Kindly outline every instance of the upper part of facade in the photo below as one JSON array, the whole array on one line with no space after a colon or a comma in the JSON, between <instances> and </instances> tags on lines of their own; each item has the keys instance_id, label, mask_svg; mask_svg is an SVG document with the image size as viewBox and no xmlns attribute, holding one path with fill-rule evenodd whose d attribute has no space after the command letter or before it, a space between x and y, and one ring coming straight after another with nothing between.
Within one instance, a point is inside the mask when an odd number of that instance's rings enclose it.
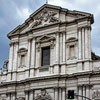
<instances>
[{"instance_id":1,"label":"upper part of facade","mask_svg":"<svg viewBox=\"0 0 100 100\"><path fill-rule=\"evenodd\" d=\"M94 21L93 16L92 14L78 11L73 11L56 6L45 4L37 10L32 14L29 17L22 25L20 25L13 30L8 34L8 39L9 37L10 41L9 60L4 64L4 69L3 73L0 73L0 82L3 83L14 81L19 81L34 78L34 79L38 77L49 77L57 75L70 75L82 73L100 69L99 68L100 61L95 61L96 57L95 55L93 56L92 57L93 53L91 53L91 25Z\"/></svg>"}]
</instances>

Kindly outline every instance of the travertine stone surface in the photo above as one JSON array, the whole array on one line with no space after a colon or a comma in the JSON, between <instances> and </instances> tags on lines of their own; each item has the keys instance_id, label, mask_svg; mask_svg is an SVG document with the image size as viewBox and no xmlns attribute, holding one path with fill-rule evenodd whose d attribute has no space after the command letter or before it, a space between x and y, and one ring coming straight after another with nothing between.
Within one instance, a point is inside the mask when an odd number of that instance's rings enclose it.
<instances>
[{"instance_id":1,"label":"travertine stone surface","mask_svg":"<svg viewBox=\"0 0 100 100\"><path fill-rule=\"evenodd\" d=\"M100 60L94 57L94 58L98 60L94 60L92 59L91 50L91 25L94 22L92 14L79 11L73 11L63 8L56 6L45 4L37 10L32 14L30 16L23 24L19 26L8 34L8 38L10 39L9 60L8 59L9 63L4 67L6 69L1 72L0 70L0 100L68 100L67 98L68 90L74 90L75 94L78 95L84 96L93 100L99 100L100 96L100 86L97 84L100 84ZM49 46L50 48L50 65L45 66L41 66L42 52L42 47L46 47ZM80 97L76 97L76 95L74 100L87 100Z\"/></svg>"}]
</instances>

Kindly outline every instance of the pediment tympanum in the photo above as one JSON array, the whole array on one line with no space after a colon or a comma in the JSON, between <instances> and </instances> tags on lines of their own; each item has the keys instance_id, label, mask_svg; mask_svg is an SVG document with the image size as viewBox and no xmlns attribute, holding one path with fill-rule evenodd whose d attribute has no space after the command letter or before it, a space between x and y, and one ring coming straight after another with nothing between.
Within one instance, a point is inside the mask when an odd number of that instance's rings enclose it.
<instances>
[{"instance_id":1,"label":"pediment tympanum","mask_svg":"<svg viewBox=\"0 0 100 100\"><path fill-rule=\"evenodd\" d=\"M44 9L46 10L43 10L41 14L37 15L34 19L34 20L31 25L32 28L36 27L34 26L46 25L52 23L60 22L58 21L60 20L56 17L57 13L53 11L51 11Z\"/></svg>"},{"instance_id":2,"label":"pediment tympanum","mask_svg":"<svg viewBox=\"0 0 100 100\"><path fill-rule=\"evenodd\" d=\"M55 37L46 35L41 36L43 37L38 38L36 42L39 43L48 42L56 40L55 39Z\"/></svg>"},{"instance_id":3,"label":"pediment tympanum","mask_svg":"<svg viewBox=\"0 0 100 100\"><path fill-rule=\"evenodd\" d=\"M9 39L12 35L15 35L28 32L31 30L32 30L38 27L39 28L49 25L52 25L57 23L64 24L64 22L67 23L65 22L71 23L80 19L89 18L89 21L90 19L92 24L94 20L93 19L93 15L89 13L86 13L78 11L73 11L63 8L60 7L47 4L46 4L44 5L37 10L32 14L30 16L22 25L20 25L10 32L8 35Z\"/></svg>"}]
</instances>

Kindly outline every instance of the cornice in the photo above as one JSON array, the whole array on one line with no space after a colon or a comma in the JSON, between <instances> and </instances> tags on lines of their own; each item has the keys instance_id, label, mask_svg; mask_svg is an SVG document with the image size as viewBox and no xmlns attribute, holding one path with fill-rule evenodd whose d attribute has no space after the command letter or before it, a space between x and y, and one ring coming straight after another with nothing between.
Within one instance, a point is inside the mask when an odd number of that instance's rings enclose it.
<instances>
[{"instance_id":1,"label":"cornice","mask_svg":"<svg viewBox=\"0 0 100 100\"><path fill-rule=\"evenodd\" d=\"M100 71L86 71L88 72L83 72L71 74L70 75L68 74L63 75L57 74L59 75L54 75L42 77L37 77L25 79L26 80L17 81L3 82L0 84L0 87L8 85L12 85L21 84L31 83L29 82L35 81L48 80L48 79L51 80L49 79L53 80L51 79L55 80L55 79L59 80L63 78L67 80L66 81L69 79L77 79L82 77L86 78L85 77L93 78L91 77L100 75Z\"/></svg>"},{"instance_id":2,"label":"cornice","mask_svg":"<svg viewBox=\"0 0 100 100\"><path fill-rule=\"evenodd\" d=\"M86 16L78 19L76 19L72 21L67 22L69 21L61 22L59 22L48 25L38 27L32 28L29 30L23 33L19 33L19 32L15 34L8 34L8 38L12 38L10 37L15 36L21 35L20 36L24 34L28 34L26 35L30 34L28 33L32 34L30 33L34 34L32 32L44 30L48 28L58 26L56 27L61 27L63 25L67 26L67 27L71 25L76 24L85 20L89 20L90 16ZM90 28L89 26L88 28ZM12 33L12 32L11 31L11 33Z\"/></svg>"}]
</instances>

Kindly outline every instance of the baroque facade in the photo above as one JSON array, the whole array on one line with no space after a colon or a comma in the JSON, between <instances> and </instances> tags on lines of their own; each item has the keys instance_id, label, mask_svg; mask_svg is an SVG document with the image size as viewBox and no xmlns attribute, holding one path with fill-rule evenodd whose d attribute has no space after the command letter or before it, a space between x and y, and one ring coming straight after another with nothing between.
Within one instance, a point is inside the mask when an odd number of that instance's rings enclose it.
<instances>
[{"instance_id":1,"label":"baroque facade","mask_svg":"<svg viewBox=\"0 0 100 100\"><path fill-rule=\"evenodd\" d=\"M13 30L8 34L8 38L10 39L10 43L9 58L4 64L3 69L3 71L0 71L0 100L67 100L68 89L69 90L74 90L75 94L78 95L84 96L91 99L92 100L100 100L100 60L99 56L96 56L91 50L91 26L94 22L93 15L89 13L78 11L73 10L73 11L63 8L60 7L47 4L45 4L37 10L32 14L29 17L22 25L20 25ZM76 95L74 100L89 100L77 96Z\"/></svg>"}]
</instances>

